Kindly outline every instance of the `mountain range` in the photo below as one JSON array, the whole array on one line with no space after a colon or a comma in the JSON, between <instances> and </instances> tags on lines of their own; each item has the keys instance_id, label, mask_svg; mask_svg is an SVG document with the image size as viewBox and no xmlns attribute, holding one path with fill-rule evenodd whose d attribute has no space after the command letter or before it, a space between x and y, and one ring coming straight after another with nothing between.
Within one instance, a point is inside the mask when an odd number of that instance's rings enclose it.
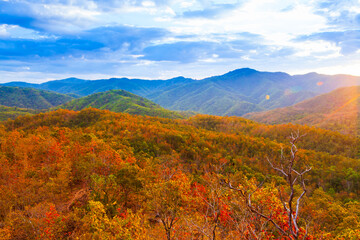
<instances>
[{"instance_id":1,"label":"mountain range","mask_svg":"<svg viewBox=\"0 0 360 240\"><path fill-rule=\"evenodd\" d=\"M320 95L289 107L275 109L269 111L246 114L244 117L260 122L271 124L277 124L290 123L314 126L322 128L341 132L343 133L359 135L360 131L360 86L351 87L341 88L326 94Z\"/></svg>"},{"instance_id":2,"label":"mountain range","mask_svg":"<svg viewBox=\"0 0 360 240\"><path fill-rule=\"evenodd\" d=\"M179 77L166 80L145 80L139 79L117 78L94 80L86 80L73 78L51 81L39 84L20 82L10 82L2 85L9 86L28 87L52 91L77 97L86 96L95 93L102 92L114 89L122 89L146 98L156 103L165 108L173 110L194 111L201 113L216 115L241 116L247 113L268 110L276 108L289 106L318 95L329 92L341 87L360 85L360 77L345 75L324 75L315 73L311 73L303 75L291 75L281 72L262 72L247 68L242 68L227 73L223 75L206 78L201 80Z\"/></svg>"}]
</instances>

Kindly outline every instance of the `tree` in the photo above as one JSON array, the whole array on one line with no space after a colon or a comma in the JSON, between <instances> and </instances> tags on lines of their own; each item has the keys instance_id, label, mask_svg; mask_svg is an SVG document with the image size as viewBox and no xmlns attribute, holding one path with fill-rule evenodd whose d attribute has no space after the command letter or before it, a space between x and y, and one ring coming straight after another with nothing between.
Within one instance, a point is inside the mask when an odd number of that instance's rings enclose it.
<instances>
[{"instance_id":1,"label":"tree","mask_svg":"<svg viewBox=\"0 0 360 240\"><path fill-rule=\"evenodd\" d=\"M227 204L228 198L226 190L219 182L216 174L206 173L201 180L202 184L194 182L193 187L193 205L194 211L191 211L186 220L188 226L190 230L194 235L195 238L201 236L206 239L212 240L223 239L228 235L229 229L228 225L231 220L231 213Z\"/></svg>"},{"instance_id":2,"label":"tree","mask_svg":"<svg viewBox=\"0 0 360 240\"><path fill-rule=\"evenodd\" d=\"M184 212L186 207L190 201L189 197L190 187L190 182L186 175L180 171L172 171L170 170L162 175L162 178L158 179L153 183L148 184L145 189L147 189L146 194L148 198L148 209L154 213L156 219L160 221L166 234L166 239L169 240L173 239L173 232L176 227L176 225L181 218Z\"/></svg>"},{"instance_id":3,"label":"tree","mask_svg":"<svg viewBox=\"0 0 360 240\"><path fill-rule=\"evenodd\" d=\"M290 134L290 156L285 158L283 148L281 152L281 162L279 166L275 165L267 157L267 160L272 168L278 172L284 177L287 183L288 193L286 194L281 190L279 188L279 198L283 206L284 211L287 214L286 225L279 224L274 218L274 216L265 214L253 205L252 200L252 195L261 188L264 182L263 182L253 191L249 193L242 188L233 187L230 181L225 182L229 188L239 193L245 201L247 207L249 211L271 223L283 236L287 236L291 239L306 239L308 234L307 230L299 226L299 213L301 201L307 191L305 183L304 174L310 171L312 169L308 167L303 170L296 170L294 167L298 159L298 150L295 144L304 135L300 135L299 132ZM302 192L296 199L296 185L300 185Z\"/></svg>"}]
</instances>

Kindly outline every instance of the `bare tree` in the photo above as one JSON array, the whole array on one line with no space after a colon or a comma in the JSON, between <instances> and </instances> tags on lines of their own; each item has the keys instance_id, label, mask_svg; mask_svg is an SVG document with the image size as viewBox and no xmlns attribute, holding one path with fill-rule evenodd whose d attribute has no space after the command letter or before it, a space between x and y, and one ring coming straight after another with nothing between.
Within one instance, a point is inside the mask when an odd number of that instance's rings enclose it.
<instances>
[{"instance_id":1,"label":"bare tree","mask_svg":"<svg viewBox=\"0 0 360 240\"><path fill-rule=\"evenodd\" d=\"M305 183L304 174L310 171L312 169L308 167L306 169L301 171L294 169L294 166L298 158L297 156L298 150L295 144L304 135L300 135L298 131L297 133L290 134L290 157L285 157L282 148L281 155L281 163L278 165L280 166L274 165L268 157L267 160L272 168L277 171L285 178L287 185L289 189L289 193L286 200L280 189L279 190L279 197L282 203L283 207L286 212L288 217L287 222L289 227L286 231L276 223L272 218L272 216L268 216L259 211L257 208L252 205L251 199L253 194L260 188L261 188L264 182L261 183L255 190L248 194L245 190L233 187L230 181L224 182L229 188L238 192L243 198L249 211L263 218L275 226L278 231L283 235L290 237L293 239L300 239L301 232L298 221L300 205L303 197L306 193L306 187ZM302 193L296 199L295 194L295 185L301 185ZM304 240L307 236L307 227L303 236Z\"/></svg>"}]
</instances>

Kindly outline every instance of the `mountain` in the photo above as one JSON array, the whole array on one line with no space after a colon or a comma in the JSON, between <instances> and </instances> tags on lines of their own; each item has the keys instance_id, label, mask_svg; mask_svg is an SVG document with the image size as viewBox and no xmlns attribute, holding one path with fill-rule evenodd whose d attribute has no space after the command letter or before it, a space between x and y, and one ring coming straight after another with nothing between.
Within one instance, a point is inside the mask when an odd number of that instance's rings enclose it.
<instances>
[{"instance_id":1,"label":"mountain","mask_svg":"<svg viewBox=\"0 0 360 240\"><path fill-rule=\"evenodd\" d=\"M31 88L15 87L4 86L0 86L0 105L12 107L28 108L35 109L46 109L60 105L73 99L73 97L67 95L49 91L39 90Z\"/></svg>"},{"instance_id":2,"label":"mountain","mask_svg":"<svg viewBox=\"0 0 360 240\"><path fill-rule=\"evenodd\" d=\"M332 76L313 73L292 76L286 73L280 72L262 72L247 68L242 68L227 73L223 75L206 78L201 80L197 80L181 77L165 80L144 80L138 79L116 78L97 80L85 80L73 78L46 82L41 84L33 84L18 82L12 82L3 84L7 86L24 86L54 91L66 94L74 94L71 96L84 96L113 89L122 89L146 98L160 105L165 108L173 110L189 110L207 114L219 115L240 116L250 112L254 112L289 106L323 93L329 92L341 87L360 85L360 77L345 75L336 75Z\"/></svg>"},{"instance_id":3,"label":"mountain","mask_svg":"<svg viewBox=\"0 0 360 240\"><path fill-rule=\"evenodd\" d=\"M236 70L220 76L216 76L199 81L185 84L175 88L166 89L162 92L148 96L148 98L168 109L183 110L190 108L195 111L208 114L219 115L240 116L249 112L259 111L285 105L292 104L293 102L300 101L316 94L312 92L305 91L299 92L286 92L291 81L291 76L285 73L279 73L259 72L255 70L246 68ZM270 96L269 100L266 96Z\"/></svg>"},{"instance_id":4,"label":"mountain","mask_svg":"<svg viewBox=\"0 0 360 240\"><path fill-rule=\"evenodd\" d=\"M193 115L192 113L188 112L178 112L167 110L156 104L144 98L123 90L111 90L106 92L96 93L88 96L73 100L57 107L58 108L73 110L80 110L91 107L99 109L104 109L109 110L115 112L122 112L139 115L154 116L169 118L184 118Z\"/></svg>"},{"instance_id":5,"label":"mountain","mask_svg":"<svg viewBox=\"0 0 360 240\"><path fill-rule=\"evenodd\" d=\"M0 121L2 121L10 119L14 119L19 116L35 114L40 112L39 110L29 109L20 108L16 107L9 107L1 105L0 106Z\"/></svg>"},{"instance_id":6,"label":"mountain","mask_svg":"<svg viewBox=\"0 0 360 240\"><path fill-rule=\"evenodd\" d=\"M115 89L122 89L141 96L145 96L150 94L154 92L160 91L165 88L169 86L175 86L185 84L189 82L194 82L195 80L190 79L182 77L178 77L173 79L165 80L147 80L137 79L119 78L115 78L96 80L84 80L75 78L71 78L60 80L51 81L40 84L32 84L21 82L11 82L2 85L7 86L23 86L46 90L54 91L65 94L75 94L79 96L86 96L95 93L102 92Z\"/></svg>"},{"instance_id":7,"label":"mountain","mask_svg":"<svg viewBox=\"0 0 360 240\"><path fill-rule=\"evenodd\" d=\"M293 123L298 124L304 124L342 132L343 133L359 135L360 131L360 87L356 86L353 87L341 88L326 94L320 95L289 107L281 108L263 112L253 113L248 113L245 117L256 121L271 124Z\"/></svg>"}]
</instances>

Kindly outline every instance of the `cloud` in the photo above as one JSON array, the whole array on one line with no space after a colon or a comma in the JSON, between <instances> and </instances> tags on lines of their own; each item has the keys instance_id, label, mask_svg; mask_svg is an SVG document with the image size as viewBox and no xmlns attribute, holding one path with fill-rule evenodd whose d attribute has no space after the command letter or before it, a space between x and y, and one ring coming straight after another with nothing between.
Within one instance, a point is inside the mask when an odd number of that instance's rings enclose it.
<instances>
[{"instance_id":1,"label":"cloud","mask_svg":"<svg viewBox=\"0 0 360 240\"><path fill-rule=\"evenodd\" d=\"M238 6L238 4L217 4L201 10L186 11L181 14L180 17L187 18L213 18L225 13L228 11L232 10Z\"/></svg>"},{"instance_id":2,"label":"cloud","mask_svg":"<svg viewBox=\"0 0 360 240\"><path fill-rule=\"evenodd\" d=\"M1 25L0 26L0 39L1 37L5 37L9 36L8 29L8 25L4 24L3 24Z\"/></svg>"},{"instance_id":3,"label":"cloud","mask_svg":"<svg viewBox=\"0 0 360 240\"><path fill-rule=\"evenodd\" d=\"M146 46L150 41L161 39L166 36L171 35L167 30L159 28L144 28L124 26L115 26L113 27L102 27L94 29L88 30L81 34L81 37L103 43L106 46L110 49L115 50L122 48L125 44L129 50L140 50Z\"/></svg>"},{"instance_id":4,"label":"cloud","mask_svg":"<svg viewBox=\"0 0 360 240\"><path fill-rule=\"evenodd\" d=\"M27 28L32 28L32 23L33 23L35 19L30 17L24 16L16 16L8 14L1 14L0 12L0 23L3 24L12 25L16 25L21 26ZM0 7L1 9L1 5Z\"/></svg>"},{"instance_id":5,"label":"cloud","mask_svg":"<svg viewBox=\"0 0 360 240\"><path fill-rule=\"evenodd\" d=\"M266 70L281 70L316 67L323 68L326 62L332 67L343 59L358 58L360 46L360 6L358 0L323 0L315 1L269 0L263 1L251 0L62 0L0 0L0 61L1 75L11 76L21 72L21 76L29 76L27 72L39 72L43 76L54 73L79 74L91 74L95 76L125 75L134 76L145 75L149 78L174 73L191 73L195 76L208 76L212 74L218 74L241 67L251 67ZM10 73L5 75L4 69Z\"/></svg>"},{"instance_id":6,"label":"cloud","mask_svg":"<svg viewBox=\"0 0 360 240\"><path fill-rule=\"evenodd\" d=\"M316 13L322 16L326 17L328 24L333 27L337 27L337 30L347 30L360 27L360 6L358 0L340 0L342 1L334 0L326 0L324 1L320 1L315 5Z\"/></svg>"},{"instance_id":7,"label":"cloud","mask_svg":"<svg viewBox=\"0 0 360 240\"><path fill-rule=\"evenodd\" d=\"M20 39L10 38L0 39L0 55L2 59L21 58L28 58L28 61L38 58L66 57L71 55L71 57L80 57L87 56L100 58L103 57L104 53L115 52L120 50L125 54L135 54L142 50L146 45L153 40L160 39L168 34L168 32L162 29L152 28L143 28L123 26L118 26L116 27L105 27L97 28L75 35L65 35L61 37L57 37L41 39Z\"/></svg>"},{"instance_id":8,"label":"cloud","mask_svg":"<svg viewBox=\"0 0 360 240\"><path fill-rule=\"evenodd\" d=\"M3 59L10 59L16 57L22 58L27 57L32 57L36 58L43 57L50 57L73 54L81 55L83 51L90 51L98 49L104 46L100 43L94 42L89 40L73 39L62 39L56 40L52 39L40 40L36 41L24 39L10 39L5 40L0 40L0 57Z\"/></svg>"},{"instance_id":9,"label":"cloud","mask_svg":"<svg viewBox=\"0 0 360 240\"><path fill-rule=\"evenodd\" d=\"M350 30L346 31L341 31L323 32L299 37L296 41L313 40L322 40L334 43L339 47L341 48L341 54L346 55L353 54L357 52L360 48L360 30Z\"/></svg>"},{"instance_id":10,"label":"cloud","mask_svg":"<svg viewBox=\"0 0 360 240\"><path fill-rule=\"evenodd\" d=\"M224 59L235 59L239 58L256 59L261 58L287 56L293 54L294 52L293 48L274 47L262 44L256 41L257 35L253 40L249 39L216 42L204 41L182 41L171 43L152 46L145 48L141 54L145 55L140 59L144 59L154 61L175 61L183 63L189 63L199 61L212 61Z\"/></svg>"},{"instance_id":11,"label":"cloud","mask_svg":"<svg viewBox=\"0 0 360 240\"><path fill-rule=\"evenodd\" d=\"M85 28L95 23L95 18L99 13L94 9L87 9L83 7L75 6L69 4L65 5L55 1L45 1L40 3L39 1L0 1L0 24L4 24L17 25L22 27L46 32L61 33L77 31L80 29Z\"/></svg>"},{"instance_id":12,"label":"cloud","mask_svg":"<svg viewBox=\"0 0 360 240\"><path fill-rule=\"evenodd\" d=\"M143 59L155 61L176 61L185 63L192 62L202 59L208 58L215 54L223 56L225 50L226 53L226 48L222 47L218 44L210 42L176 42L176 43L156 45L157 46L151 46L144 49L143 53L144 57L141 58Z\"/></svg>"}]
</instances>

